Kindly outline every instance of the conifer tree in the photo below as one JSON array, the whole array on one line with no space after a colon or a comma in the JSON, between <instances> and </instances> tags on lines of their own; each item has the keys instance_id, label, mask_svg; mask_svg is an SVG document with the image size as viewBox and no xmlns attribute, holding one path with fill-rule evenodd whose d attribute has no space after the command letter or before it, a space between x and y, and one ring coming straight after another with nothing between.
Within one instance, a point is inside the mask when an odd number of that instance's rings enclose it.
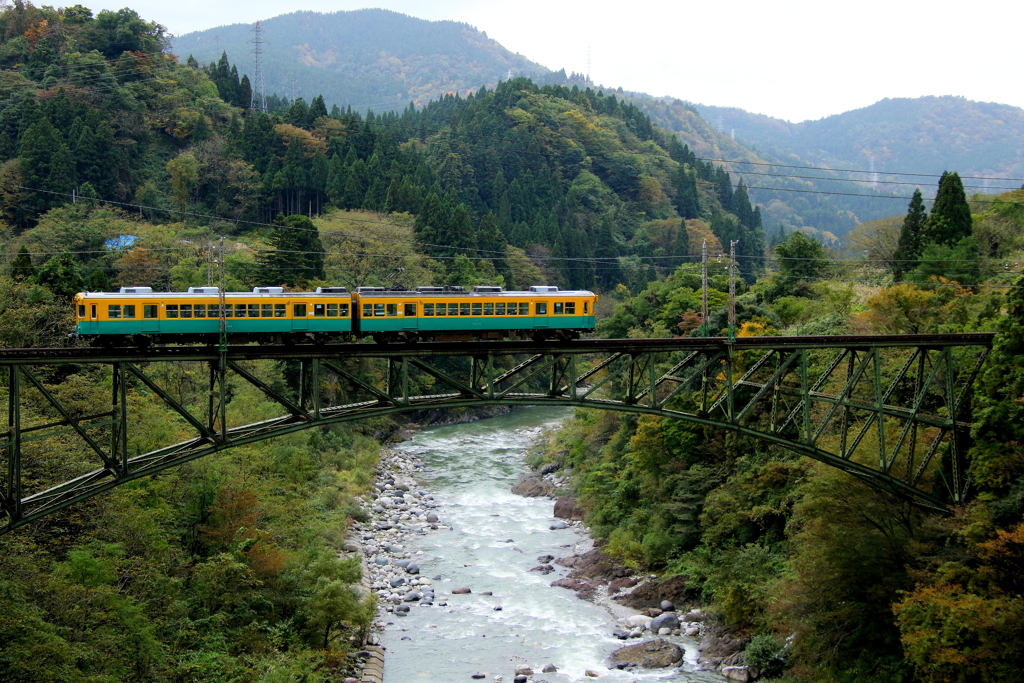
<instances>
[{"instance_id":1,"label":"conifer tree","mask_svg":"<svg viewBox=\"0 0 1024 683\"><path fill-rule=\"evenodd\" d=\"M22 245L12 262L11 269L11 278L16 282L22 282L34 276L36 271L32 264L31 257L25 245Z\"/></svg>"},{"instance_id":2,"label":"conifer tree","mask_svg":"<svg viewBox=\"0 0 1024 683\"><path fill-rule=\"evenodd\" d=\"M919 257L922 251L928 217L924 205L921 192L918 187L915 190L902 226L897 248L893 256L893 276L897 282L901 280L904 273L911 271L917 266Z\"/></svg>"},{"instance_id":3,"label":"conifer tree","mask_svg":"<svg viewBox=\"0 0 1024 683\"><path fill-rule=\"evenodd\" d=\"M337 153L334 153L328 165L328 169L325 189L328 199L337 207L343 207L344 192L347 179L347 171L341 159Z\"/></svg>"},{"instance_id":4,"label":"conifer tree","mask_svg":"<svg viewBox=\"0 0 1024 683\"><path fill-rule=\"evenodd\" d=\"M952 247L964 238L972 235L972 219L962 182L957 172L945 171L940 178L938 192L927 224L927 241Z\"/></svg>"},{"instance_id":5,"label":"conifer tree","mask_svg":"<svg viewBox=\"0 0 1024 683\"><path fill-rule=\"evenodd\" d=\"M22 137L19 152L23 184L35 191L27 201L27 210L38 214L69 201L63 193L70 193L76 184L76 175L75 166L70 152L61 135L52 125L48 119L44 117L30 127Z\"/></svg>"},{"instance_id":6,"label":"conifer tree","mask_svg":"<svg viewBox=\"0 0 1024 683\"><path fill-rule=\"evenodd\" d=\"M265 251L259 255L258 260L260 267L259 276L265 285L299 286L324 277L324 250L318 230L312 220L303 215L277 216L271 239L272 249Z\"/></svg>"}]
</instances>

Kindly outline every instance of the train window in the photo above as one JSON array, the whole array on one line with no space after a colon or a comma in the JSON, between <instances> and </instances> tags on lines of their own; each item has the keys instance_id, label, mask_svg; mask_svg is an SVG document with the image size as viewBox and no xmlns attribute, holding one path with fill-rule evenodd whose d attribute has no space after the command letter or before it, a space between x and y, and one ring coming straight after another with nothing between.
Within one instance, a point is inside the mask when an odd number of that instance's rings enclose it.
<instances>
[{"instance_id":1,"label":"train window","mask_svg":"<svg viewBox=\"0 0 1024 683\"><path fill-rule=\"evenodd\" d=\"M472 315L477 316L482 314L482 303L472 303Z\"/></svg>"},{"instance_id":2,"label":"train window","mask_svg":"<svg viewBox=\"0 0 1024 683\"><path fill-rule=\"evenodd\" d=\"M547 302L537 302L535 308L537 315L547 315Z\"/></svg>"},{"instance_id":3,"label":"train window","mask_svg":"<svg viewBox=\"0 0 1024 683\"><path fill-rule=\"evenodd\" d=\"M245 318L247 308L245 304L234 304L234 318Z\"/></svg>"},{"instance_id":4,"label":"train window","mask_svg":"<svg viewBox=\"0 0 1024 683\"><path fill-rule=\"evenodd\" d=\"M193 309L194 313L193 314L195 318L205 318L207 314L207 308L205 304L196 304Z\"/></svg>"},{"instance_id":5,"label":"train window","mask_svg":"<svg viewBox=\"0 0 1024 683\"><path fill-rule=\"evenodd\" d=\"M349 317L349 304L345 303L339 304L339 311L340 317Z\"/></svg>"},{"instance_id":6,"label":"train window","mask_svg":"<svg viewBox=\"0 0 1024 683\"><path fill-rule=\"evenodd\" d=\"M446 304L441 303L436 305L436 316L446 316Z\"/></svg>"},{"instance_id":7,"label":"train window","mask_svg":"<svg viewBox=\"0 0 1024 683\"><path fill-rule=\"evenodd\" d=\"M123 310L123 318L134 319L136 316L135 305L124 305Z\"/></svg>"},{"instance_id":8,"label":"train window","mask_svg":"<svg viewBox=\"0 0 1024 683\"><path fill-rule=\"evenodd\" d=\"M260 317L260 304L248 304L248 317L252 318L256 318Z\"/></svg>"},{"instance_id":9,"label":"train window","mask_svg":"<svg viewBox=\"0 0 1024 683\"><path fill-rule=\"evenodd\" d=\"M452 303L447 304L448 316L458 316L458 311L459 305L457 304Z\"/></svg>"},{"instance_id":10,"label":"train window","mask_svg":"<svg viewBox=\"0 0 1024 683\"><path fill-rule=\"evenodd\" d=\"M416 316L416 304L405 303L404 306L404 316L412 317Z\"/></svg>"},{"instance_id":11,"label":"train window","mask_svg":"<svg viewBox=\"0 0 1024 683\"><path fill-rule=\"evenodd\" d=\"M386 313L387 317L396 317L398 314L398 304L386 304Z\"/></svg>"},{"instance_id":12,"label":"train window","mask_svg":"<svg viewBox=\"0 0 1024 683\"><path fill-rule=\"evenodd\" d=\"M508 304L508 308L507 313L509 315L517 315L517 308L515 307L518 305L514 302Z\"/></svg>"},{"instance_id":13,"label":"train window","mask_svg":"<svg viewBox=\"0 0 1024 683\"><path fill-rule=\"evenodd\" d=\"M274 318L285 318L287 314L286 308L286 304L280 303L276 303L278 304L273 304L274 308Z\"/></svg>"},{"instance_id":14,"label":"train window","mask_svg":"<svg viewBox=\"0 0 1024 683\"><path fill-rule=\"evenodd\" d=\"M108 319L119 319L121 316L121 305L108 305Z\"/></svg>"},{"instance_id":15,"label":"train window","mask_svg":"<svg viewBox=\"0 0 1024 683\"><path fill-rule=\"evenodd\" d=\"M585 315L588 314L589 304L589 302L584 302L583 305L583 312Z\"/></svg>"},{"instance_id":16,"label":"train window","mask_svg":"<svg viewBox=\"0 0 1024 683\"><path fill-rule=\"evenodd\" d=\"M93 321L97 319L97 307L96 303L91 305L90 317Z\"/></svg>"},{"instance_id":17,"label":"train window","mask_svg":"<svg viewBox=\"0 0 1024 683\"><path fill-rule=\"evenodd\" d=\"M564 307L563 302L554 302L554 314L563 314L564 310L563 309Z\"/></svg>"},{"instance_id":18,"label":"train window","mask_svg":"<svg viewBox=\"0 0 1024 683\"><path fill-rule=\"evenodd\" d=\"M430 303L425 303L423 306L423 315L426 317L430 317L434 316L434 304ZM84 308L82 314L84 316Z\"/></svg>"},{"instance_id":19,"label":"train window","mask_svg":"<svg viewBox=\"0 0 1024 683\"><path fill-rule=\"evenodd\" d=\"M165 317L169 319L178 319L178 305L167 305L166 308Z\"/></svg>"},{"instance_id":20,"label":"train window","mask_svg":"<svg viewBox=\"0 0 1024 683\"><path fill-rule=\"evenodd\" d=\"M506 305L503 301L499 303L495 304L496 312L495 310L496 315L505 315L505 309Z\"/></svg>"},{"instance_id":21,"label":"train window","mask_svg":"<svg viewBox=\"0 0 1024 683\"><path fill-rule=\"evenodd\" d=\"M314 316L319 317L323 317L326 313L326 308L325 304L321 303L315 303L313 306L314 312Z\"/></svg>"},{"instance_id":22,"label":"train window","mask_svg":"<svg viewBox=\"0 0 1024 683\"><path fill-rule=\"evenodd\" d=\"M374 317L385 317L385 303L373 304Z\"/></svg>"},{"instance_id":23,"label":"train window","mask_svg":"<svg viewBox=\"0 0 1024 683\"><path fill-rule=\"evenodd\" d=\"M273 303L262 303L261 306L261 317L266 317L268 318L273 317Z\"/></svg>"},{"instance_id":24,"label":"train window","mask_svg":"<svg viewBox=\"0 0 1024 683\"><path fill-rule=\"evenodd\" d=\"M366 318L372 316L372 304L364 303L362 311L362 317Z\"/></svg>"},{"instance_id":25,"label":"train window","mask_svg":"<svg viewBox=\"0 0 1024 683\"><path fill-rule=\"evenodd\" d=\"M86 309L85 305L78 305L78 317L81 318L85 318L86 313Z\"/></svg>"},{"instance_id":26,"label":"train window","mask_svg":"<svg viewBox=\"0 0 1024 683\"><path fill-rule=\"evenodd\" d=\"M483 314L486 315L494 315L494 303L484 303L484 307Z\"/></svg>"},{"instance_id":27,"label":"train window","mask_svg":"<svg viewBox=\"0 0 1024 683\"><path fill-rule=\"evenodd\" d=\"M293 305L293 317L298 318L303 318L307 316L307 305L304 303L298 303Z\"/></svg>"},{"instance_id":28,"label":"train window","mask_svg":"<svg viewBox=\"0 0 1024 683\"><path fill-rule=\"evenodd\" d=\"M575 315L575 302L565 302L565 313L569 315Z\"/></svg>"},{"instance_id":29,"label":"train window","mask_svg":"<svg viewBox=\"0 0 1024 683\"><path fill-rule=\"evenodd\" d=\"M180 305L180 318L192 318L192 305Z\"/></svg>"},{"instance_id":30,"label":"train window","mask_svg":"<svg viewBox=\"0 0 1024 683\"><path fill-rule=\"evenodd\" d=\"M519 304L519 315L529 315L529 303L524 302ZM540 313L540 311L537 312Z\"/></svg>"},{"instance_id":31,"label":"train window","mask_svg":"<svg viewBox=\"0 0 1024 683\"><path fill-rule=\"evenodd\" d=\"M338 317L338 303L327 303L326 306L326 312L328 317Z\"/></svg>"},{"instance_id":32,"label":"train window","mask_svg":"<svg viewBox=\"0 0 1024 683\"><path fill-rule=\"evenodd\" d=\"M466 302L468 303L463 303L459 304L460 313L459 314L463 316L470 316L470 303Z\"/></svg>"},{"instance_id":33,"label":"train window","mask_svg":"<svg viewBox=\"0 0 1024 683\"><path fill-rule=\"evenodd\" d=\"M147 319L156 319L158 316L158 306L155 304L143 304L143 317Z\"/></svg>"}]
</instances>

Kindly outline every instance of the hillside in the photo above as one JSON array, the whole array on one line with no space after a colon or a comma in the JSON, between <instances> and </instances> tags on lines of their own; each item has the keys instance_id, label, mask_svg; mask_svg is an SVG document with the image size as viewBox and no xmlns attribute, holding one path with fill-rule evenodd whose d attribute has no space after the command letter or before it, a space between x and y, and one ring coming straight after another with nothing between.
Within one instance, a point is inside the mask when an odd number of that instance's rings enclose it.
<instances>
[{"instance_id":1,"label":"hillside","mask_svg":"<svg viewBox=\"0 0 1024 683\"><path fill-rule=\"evenodd\" d=\"M348 105L359 111L402 110L411 100L420 106L449 92L466 93L507 79L509 73L539 79L551 72L546 68L508 50L471 25L449 21L427 21L380 8L330 13L299 11L261 21L265 43L264 70L267 92L289 97L302 96L308 100L320 93L329 104ZM172 48L183 60L190 54L203 65L217 60L224 51L241 72L252 74L252 24L235 24L187 34L173 39Z\"/></svg>"},{"instance_id":2,"label":"hillside","mask_svg":"<svg viewBox=\"0 0 1024 683\"><path fill-rule=\"evenodd\" d=\"M757 149L763 154L780 158L798 158L800 162L839 168L867 169L873 163L882 185L888 180L908 180L887 174L902 172L941 174L943 170L956 169L964 177L1024 177L1024 110L1004 104L975 102L961 97L886 98L870 106L817 120L793 123L733 108L699 105L695 108L726 133L734 132L737 140ZM994 190L1014 184L977 181L975 191Z\"/></svg>"}]
</instances>

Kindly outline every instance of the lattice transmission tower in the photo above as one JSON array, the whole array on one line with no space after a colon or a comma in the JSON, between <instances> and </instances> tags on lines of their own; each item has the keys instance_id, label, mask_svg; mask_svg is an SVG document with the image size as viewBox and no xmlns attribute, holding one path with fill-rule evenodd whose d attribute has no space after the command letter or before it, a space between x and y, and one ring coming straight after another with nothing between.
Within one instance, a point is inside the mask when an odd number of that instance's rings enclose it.
<instances>
[{"instance_id":1,"label":"lattice transmission tower","mask_svg":"<svg viewBox=\"0 0 1024 683\"><path fill-rule=\"evenodd\" d=\"M258 20L251 31L255 37L250 41L254 46L250 53L254 56L254 76L252 86L250 108L252 110L267 113L267 108L266 91L265 82L262 65L263 46L264 42L262 38L262 29Z\"/></svg>"}]
</instances>

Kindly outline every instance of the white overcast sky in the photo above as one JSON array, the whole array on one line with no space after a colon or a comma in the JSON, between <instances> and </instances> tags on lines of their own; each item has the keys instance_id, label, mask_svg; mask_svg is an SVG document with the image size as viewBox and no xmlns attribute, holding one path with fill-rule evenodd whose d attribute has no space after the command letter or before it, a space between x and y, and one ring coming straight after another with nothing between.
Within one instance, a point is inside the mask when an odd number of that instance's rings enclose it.
<instances>
[{"instance_id":1,"label":"white overcast sky","mask_svg":"<svg viewBox=\"0 0 1024 683\"><path fill-rule=\"evenodd\" d=\"M590 54L590 74L597 84L720 106L732 106L793 121L815 119L869 105L883 98L951 95L1024 107L1020 30L1024 22L1024 3L1019 0L980 0L970 3L941 0L860 0L854 3L831 0L733 0L722 2L651 1L471 0L368 0L308 0L285 4L263 0L131 0L129 6L177 35L231 23L248 23L299 10L330 12L380 6L428 20L452 19L472 24L508 48L550 68L586 72ZM115 9L125 5L115 2L109 5L91 4L92 9Z\"/></svg>"}]
</instances>

